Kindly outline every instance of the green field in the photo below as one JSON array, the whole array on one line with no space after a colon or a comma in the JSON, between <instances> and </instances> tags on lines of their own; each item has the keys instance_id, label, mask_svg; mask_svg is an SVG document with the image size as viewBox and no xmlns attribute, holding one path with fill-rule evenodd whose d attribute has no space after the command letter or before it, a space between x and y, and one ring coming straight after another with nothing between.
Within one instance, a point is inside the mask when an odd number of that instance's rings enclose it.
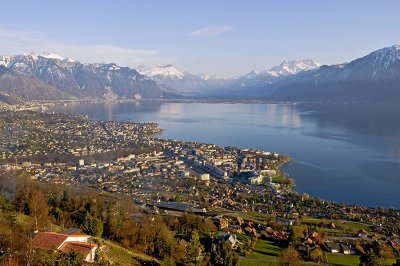
<instances>
[{"instance_id":1,"label":"green field","mask_svg":"<svg viewBox=\"0 0 400 266\"><path fill-rule=\"evenodd\" d=\"M310 217L303 217L300 221L303 223L314 224L318 225L321 221L322 222L325 224L331 223L332 222L336 224L337 226L341 226L343 230L349 229L358 230L363 229L368 231L369 227L369 225L362 223L355 222L349 221L343 221L328 219L321 219Z\"/></svg>"},{"instance_id":2,"label":"green field","mask_svg":"<svg viewBox=\"0 0 400 266\"><path fill-rule=\"evenodd\" d=\"M258 239L255 248L250 256L245 258L241 258L240 263L240 265L246 266L259 265L277 265L277 262L276 257L280 254L281 250L281 247L280 247L273 242L268 240Z\"/></svg>"},{"instance_id":3,"label":"green field","mask_svg":"<svg viewBox=\"0 0 400 266\"><path fill-rule=\"evenodd\" d=\"M149 256L126 249L110 241L105 241L105 245L107 248L107 255L111 261L117 265L141 265L140 261L141 262L157 262L155 259Z\"/></svg>"},{"instance_id":4,"label":"green field","mask_svg":"<svg viewBox=\"0 0 400 266\"><path fill-rule=\"evenodd\" d=\"M338 254L326 253L327 258L330 265L347 265L351 266L352 265L359 265L359 256L357 255L348 255ZM391 259L387 259L383 260L383 265L393 265L394 262L395 264L395 260Z\"/></svg>"},{"instance_id":5,"label":"green field","mask_svg":"<svg viewBox=\"0 0 400 266\"><path fill-rule=\"evenodd\" d=\"M326 253L326 256L328 260L329 264L336 265L359 265L359 256L357 255L346 255L342 254Z\"/></svg>"}]
</instances>

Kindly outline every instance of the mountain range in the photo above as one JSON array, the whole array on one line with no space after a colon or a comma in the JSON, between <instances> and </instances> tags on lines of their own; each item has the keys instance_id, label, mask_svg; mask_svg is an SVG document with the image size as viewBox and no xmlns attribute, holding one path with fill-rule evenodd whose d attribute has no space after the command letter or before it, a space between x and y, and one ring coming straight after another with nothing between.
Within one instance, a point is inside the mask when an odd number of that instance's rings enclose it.
<instances>
[{"instance_id":1,"label":"mountain range","mask_svg":"<svg viewBox=\"0 0 400 266\"><path fill-rule=\"evenodd\" d=\"M265 70L253 71L242 76L236 77L204 76L196 75L180 70L171 65L152 67L148 68L142 65L136 68L140 74L146 76L160 84L165 84L182 94L187 95L205 97L203 96L227 97L228 95L245 93L252 88L262 88L287 76L296 74L302 71L309 70L319 67L321 65L310 59L305 60L299 60L285 61L279 65Z\"/></svg>"},{"instance_id":2,"label":"mountain range","mask_svg":"<svg viewBox=\"0 0 400 266\"><path fill-rule=\"evenodd\" d=\"M169 64L168 65L152 67L147 67L143 65L139 66L136 68L139 73L155 81L159 84L164 84L175 90L179 93L188 96L195 96L202 95L207 92L216 90L229 84L231 84L231 80L236 78L221 77L217 76L203 76L192 74L186 71L182 71L176 68L173 65Z\"/></svg>"},{"instance_id":3,"label":"mountain range","mask_svg":"<svg viewBox=\"0 0 400 266\"><path fill-rule=\"evenodd\" d=\"M400 102L400 45L393 45L373 52L363 57L345 64L333 65L329 66L325 65L313 70L302 72L296 75L291 76L270 86L271 95L263 95L271 100L284 101L336 101L341 102L346 101L369 102Z\"/></svg>"},{"instance_id":4,"label":"mountain range","mask_svg":"<svg viewBox=\"0 0 400 266\"><path fill-rule=\"evenodd\" d=\"M26 54L11 56L0 56L0 92L20 97L21 99L30 100L81 99L99 99L110 100L120 98L126 98L130 99L137 98L166 98L175 93L165 85L159 84L152 80L140 74L132 68L119 66L113 63L95 64L86 64L70 59L65 59L59 55L45 53L41 55L30 54Z\"/></svg>"},{"instance_id":5,"label":"mountain range","mask_svg":"<svg viewBox=\"0 0 400 266\"><path fill-rule=\"evenodd\" d=\"M101 99L105 100L122 99L196 98L253 99L263 99L277 101L350 101L375 102L400 101L400 45L393 45L373 52L363 57L350 62L336 65L322 65L310 59L302 60L285 61L278 66L258 71L252 71L241 76L235 77L202 76L179 70L171 65L152 67L138 66L137 68L123 67L113 63L87 64L53 54L45 53L40 55L28 54L9 56L0 56L0 93L27 100L70 99Z\"/></svg>"}]
</instances>

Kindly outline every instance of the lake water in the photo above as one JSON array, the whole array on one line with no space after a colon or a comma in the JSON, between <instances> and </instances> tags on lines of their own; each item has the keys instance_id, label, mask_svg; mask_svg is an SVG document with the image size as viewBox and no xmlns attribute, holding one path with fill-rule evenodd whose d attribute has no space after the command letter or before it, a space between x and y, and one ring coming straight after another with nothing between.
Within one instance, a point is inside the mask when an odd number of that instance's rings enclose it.
<instances>
[{"instance_id":1,"label":"lake water","mask_svg":"<svg viewBox=\"0 0 400 266\"><path fill-rule=\"evenodd\" d=\"M51 111L86 114L92 119L143 122L157 121L164 130L162 137L174 139L213 143L224 146L228 145L255 148L288 155L293 159L282 169L296 180L296 190L324 199L354 204L400 208L400 107L395 107L360 105L337 105L307 104L289 105L283 104L209 103L141 102L139 103L122 103L72 104L65 106L54 106Z\"/></svg>"}]
</instances>

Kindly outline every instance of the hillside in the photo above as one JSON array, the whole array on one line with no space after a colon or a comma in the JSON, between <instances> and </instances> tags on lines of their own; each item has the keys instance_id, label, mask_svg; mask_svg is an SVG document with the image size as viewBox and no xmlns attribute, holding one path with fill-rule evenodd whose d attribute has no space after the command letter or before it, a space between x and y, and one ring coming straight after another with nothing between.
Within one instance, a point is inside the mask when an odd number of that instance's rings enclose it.
<instances>
[{"instance_id":1,"label":"hillside","mask_svg":"<svg viewBox=\"0 0 400 266\"><path fill-rule=\"evenodd\" d=\"M20 98L23 100L29 100L33 99L38 100L45 100L68 99L72 96L40 80L35 77L17 72L5 67L0 65L0 93L8 95L10 97L16 98Z\"/></svg>"},{"instance_id":2,"label":"hillside","mask_svg":"<svg viewBox=\"0 0 400 266\"><path fill-rule=\"evenodd\" d=\"M19 96L24 99L35 100L47 99L50 100L56 99L87 98L103 99L108 100L121 98L130 99L137 99L144 98L157 99L169 97L175 93L165 85L155 83L156 82L145 77L132 68L119 66L113 63L91 64L86 64L70 59L65 59L60 56L52 54L34 55L36 54L23 54L12 56L0 56L0 64L3 68L3 73L9 73L0 80L0 87L4 92L14 96Z\"/></svg>"},{"instance_id":3,"label":"hillside","mask_svg":"<svg viewBox=\"0 0 400 266\"><path fill-rule=\"evenodd\" d=\"M348 101L384 103L400 101L400 46L392 46L372 52L368 55L346 64L328 66L326 65L314 70L303 72L285 79L272 85L269 89L274 92L270 95L262 95L273 100L282 101Z\"/></svg>"}]
</instances>

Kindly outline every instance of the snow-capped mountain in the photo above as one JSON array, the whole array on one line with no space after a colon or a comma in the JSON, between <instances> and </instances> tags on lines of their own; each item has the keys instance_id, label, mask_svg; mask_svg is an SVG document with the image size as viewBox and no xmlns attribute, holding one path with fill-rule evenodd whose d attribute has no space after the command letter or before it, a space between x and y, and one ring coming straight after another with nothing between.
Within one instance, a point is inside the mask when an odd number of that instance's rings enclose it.
<instances>
[{"instance_id":1,"label":"snow-capped mountain","mask_svg":"<svg viewBox=\"0 0 400 266\"><path fill-rule=\"evenodd\" d=\"M322 66L318 69L311 71L302 72L274 84L275 90L272 96L273 99L278 100L309 101L352 101L375 102L400 102L400 45L393 45L373 52L361 58L355 60L349 63L329 66Z\"/></svg>"},{"instance_id":2,"label":"snow-capped mountain","mask_svg":"<svg viewBox=\"0 0 400 266\"><path fill-rule=\"evenodd\" d=\"M298 73L302 71L305 71L314 69L318 68L321 64L310 59L305 59L301 60L296 60L286 61L282 62L279 66L272 67L268 72L272 75L277 76L284 76L293 75Z\"/></svg>"},{"instance_id":3,"label":"snow-capped mountain","mask_svg":"<svg viewBox=\"0 0 400 266\"><path fill-rule=\"evenodd\" d=\"M139 73L145 76L161 82L165 79L177 80L181 80L186 76L183 72L172 66L172 64L167 64L169 65L147 68L146 66L142 65L138 66L136 69Z\"/></svg>"},{"instance_id":4,"label":"snow-capped mountain","mask_svg":"<svg viewBox=\"0 0 400 266\"><path fill-rule=\"evenodd\" d=\"M26 54L11 56L0 56L0 65L5 67L13 72L31 76L58 90L69 97L86 98L84 97L107 99L144 97L142 98L163 98L173 93L172 90L163 85L158 84L142 75L132 68L119 66L113 63L105 64L86 64L54 54L46 53L40 55L32 54Z\"/></svg>"},{"instance_id":5,"label":"snow-capped mountain","mask_svg":"<svg viewBox=\"0 0 400 266\"><path fill-rule=\"evenodd\" d=\"M302 60L284 61L283 63L268 70L254 71L240 77L223 77L212 75L195 75L178 69L170 65L152 67L148 68L144 66L140 66L136 68L139 73L155 81L160 84L165 84L174 89L180 92L195 95L219 95L230 94L232 91L239 90L264 87L284 77L308 70L317 68L321 65L310 59L306 60Z\"/></svg>"},{"instance_id":6,"label":"snow-capped mountain","mask_svg":"<svg viewBox=\"0 0 400 266\"><path fill-rule=\"evenodd\" d=\"M309 71L318 68L320 64L310 59L306 59L304 60L299 60L283 61L280 65L264 70L254 70L240 77L232 79L225 83L225 86L220 89L217 93L219 97L223 97L246 98L251 97L251 93L260 92L267 95L271 93L269 89L272 84L286 77L300 73L303 71Z\"/></svg>"},{"instance_id":7,"label":"snow-capped mountain","mask_svg":"<svg viewBox=\"0 0 400 266\"><path fill-rule=\"evenodd\" d=\"M214 79L210 78L206 78L196 75L190 73L185 71L181 71L170 64L163 66L152 67L146 68L148 67L142 65L137 67L136 69L139 73L160 84L164 84L173 89L181 93L190 94L198 94L204 92L204 90L209 90L214 88L216 84L219 80Z\"/></svg>"},{"instance_id":8,"label":"snow-capped mountain","mask_svg":"<svg viewBox=\"0 0 400 266\"><path fill-rule=\"evenodd\" d=\"M279 78L287 76L296 74L302 71L312 70L313 69L318 68L321 64L314 61L310 59L305 59L301 60L284 61L279 65L271 68L267 70L261 70L257 71L255 70L246 74L243 78L252 80L251 79L263 77L270 78L270 79Z\"/></svg>"}]
</instances>

